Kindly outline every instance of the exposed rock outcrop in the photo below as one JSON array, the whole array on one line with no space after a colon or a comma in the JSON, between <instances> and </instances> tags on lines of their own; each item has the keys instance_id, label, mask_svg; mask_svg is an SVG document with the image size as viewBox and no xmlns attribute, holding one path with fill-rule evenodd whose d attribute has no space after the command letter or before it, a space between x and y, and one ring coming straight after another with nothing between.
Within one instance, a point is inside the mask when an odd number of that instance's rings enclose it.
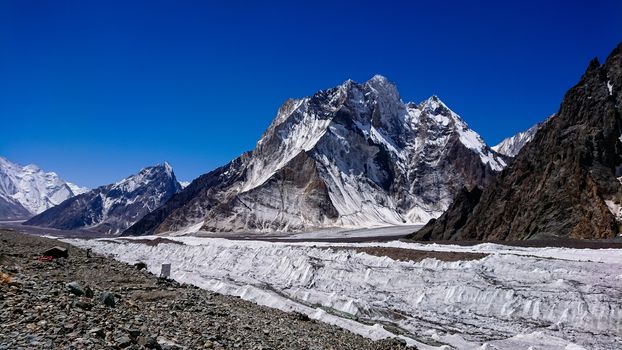
<instances>
[{"instance_id":1,"label":"exposed rock outcrop","mask_svg":"<svg viewBox=\"0 0 622 350\"><path fill-rule=\"evenodd\" d=\"M438 219L412 235L412 239L495 240L512 240L561 237L566 238L595 239L614 237L619 233L620 210L622 195L622 121L622 43L612 52L602 66L596 58L592 61L578 84L567 92L558 113L542 126L531 141L525 145L510 165L484 190L478 203L473 206L473 198L459 196L449 210ZM463 221L465 208L472 208L470 214Z\"/></svg>"}]
</instances>

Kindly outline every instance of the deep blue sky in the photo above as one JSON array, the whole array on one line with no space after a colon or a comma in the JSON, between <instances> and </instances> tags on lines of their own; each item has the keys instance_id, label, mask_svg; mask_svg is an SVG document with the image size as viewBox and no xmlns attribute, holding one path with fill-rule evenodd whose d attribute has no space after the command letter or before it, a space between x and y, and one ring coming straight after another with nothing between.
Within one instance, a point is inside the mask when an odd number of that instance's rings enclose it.
<instances>
[{"instance_id":1,"label":"deep blue sky","mask_svg":"<svg viewBox=\"0 0 622 350\"><path fill-rule=\"evenodd\" d=\"M0 154L20 164L35 163L47 170L53 170L69 181L92 187L116 181L150 164L168 160L181 180L188 180L227 162L252 147L286 98L307 96L320 89L332 87L350 78L363 82L378 72L396 83L404 101L420 101L436 93L491 145L541 120L557 110L565 91L577 81L592 57L603 59L622 38L622 1L487 1L411 1L354 1L335 5L334 1L311 1L305 6L297 1L271 2L249 5L241 1L121 1L55 1L0 0Z\"/></svg>"}]
</instances>

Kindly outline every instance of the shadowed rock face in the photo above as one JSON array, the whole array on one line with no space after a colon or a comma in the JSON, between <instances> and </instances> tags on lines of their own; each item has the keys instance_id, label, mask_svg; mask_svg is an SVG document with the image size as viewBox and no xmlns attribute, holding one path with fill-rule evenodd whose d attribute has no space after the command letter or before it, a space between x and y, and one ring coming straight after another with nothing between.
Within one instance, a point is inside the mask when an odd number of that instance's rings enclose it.
<instances>
[{"instance_id":1,"label":"shadowed rock face","mask_svg":"<svg viewBox=\"0 0 622 350\"><path fill-rule=\"evenodd\" d=\"M18 202L9 198L4 198L0 197L0 219L5 220L16 220L25 219L33 215L27 210Z\"/></svg>"},{"instance_id":2,"label":"shadowed rock face","mask_svg":"<svg viewBox=\"0 0 622 350\"><path fill-rule=\"evenodd\" d=\"M419 240L450 240L455 232L464 226L475 206L479 203L482 193L481 188L475 187L470 190L465 187L458 194L452 204L444 214L437 219L433 219L424 227L425 231L422 230L408 237L410 238L414 237Z\"/></svg>"},{"instance_id":3,"label":"shadowed rock face","mask_svg":"<svg viewBox=\"0 0 622 350\"><path fill-rule=\"evenodd\" d=\"M476 196L459 195L447 212L410 237L414 239L491 240L513 240L556 237L565 238L596 239L613 237L619 233L617 215L622 197L620 178L622 174L622 121L621 117L622 99L622 43L611 54L602 66L594 58L578 84L567 92L558 113L542 126L531 142L527 143L510 165L502 171L492 184L486 187L477 204L473 206ZM464 220L464 210L470 211Z\"/></svg>"},{"instance_id":4,"label":"shadowed rock face","mask_svg":"<svg viewBox=\"0 0 622 350\"><path fill-rule=\"evenodd\" d=\"M159 209L148 215L124 232L129 235L171 232L192 232L200 229L213 232L249 232L300 231L331 227L352 227L426 222L431 218L439 216L448 206L456 193L464 186L470 188L487 184L506 164L506 159L490 149L475 132L437 97L433 96L419 104L403 103L395 86L384 77L376 76L361 85L349 80L338 87L318 92L310 97L286 101L253 150L222 167L200 177Z\"/></svg>"}]
</instances>

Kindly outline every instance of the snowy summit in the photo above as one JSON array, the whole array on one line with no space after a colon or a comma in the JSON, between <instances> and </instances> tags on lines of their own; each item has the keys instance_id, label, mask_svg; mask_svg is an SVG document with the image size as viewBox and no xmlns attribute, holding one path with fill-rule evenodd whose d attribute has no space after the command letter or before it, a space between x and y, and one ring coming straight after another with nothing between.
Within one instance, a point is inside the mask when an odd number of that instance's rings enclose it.
<instances>
[{"instance_id":1,"label":"snowy summit","mask_svg":"<svg viewBox=\"0 0 622 350\"><path fill-rule=\"evenodd\" d=\"M402 102L396 86L383 76L377 75L363 84L349 80L338 86L301 99L289 99L282 105L273 121L257 143L256 148L223 167L202 176L186 189L179 199L167 204L128 230L127 234L144 234L149 232L190 231L303 231L315 228L377 226L423 223L440 215L461 188L485 185L506 163L454 112L435 95L420 104Z\"/></svg>"}]
</instances>

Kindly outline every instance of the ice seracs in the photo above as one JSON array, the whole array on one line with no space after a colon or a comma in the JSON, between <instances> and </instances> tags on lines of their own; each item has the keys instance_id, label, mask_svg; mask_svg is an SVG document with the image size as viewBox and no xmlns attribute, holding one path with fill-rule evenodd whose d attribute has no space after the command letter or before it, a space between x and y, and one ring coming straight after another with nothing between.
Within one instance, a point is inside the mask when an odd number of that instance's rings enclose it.
<instances>
[{"instance_id":1,"label":"ice seracs","mask_svg":"<svg viewBox=\"0 0 622 350\"><path fill-rule=\"evenodd\" d=\"M25 224L70 230L77 229L86 229L113 234L119 233L165 202L181 189L181 185L177 182L171 166L167 162L143 169L137 174L128 177L116 183L104 186L88 191L61 203L28 220Z\"/></svg>"},{"instance_id":2,"label":"ice seracs","mask_svg":"<svg viewBox=\"0 0 622 350\"><path fill-rule=\"evenodd\" d=\"M200 229L208 232L238 231L247 232L304 231L316 228L381 226L424 223L442 213L461 187L483 186L505 166L504 159L488 147L477 133L470 129L465 122L435 95L419 105L402 101L396 86L384 77L377 75L362 84L349 80L334 88L319 91L312 96L299 99L288 99L280 108L272 123L258 141L254 150L246 153L224 166L198 178L171 201L130 228L125 233L135 235L157 232L187 231L201 223Z\"/></svg>"},{"instance_id":3,"label":"ice seracs","mask_svg":"<svg viewBox=\"0 0 622 350\"><path fill-rule=\"evenodd\" d=\"M263 305L304 313L315 319L335 324L374 339L391 336L394 331L419 349L496 349L500 350L557 349L609 349L620 338L622 307L621 249L524 248L487 243L473 246L406 243L401 241L383 243L335 244L314 242L298 243L275 243L247 240L234 240L188 237L171 237L185 244L144 244L131 239L99 240L70 240L74 244L113 256L128 263L145 262L152 273L158 273L162 263L172 263L172 278L220 293L235 295ZM477 260L448 262L430 258L417 262L399 261L354 251L358 247L374 247L462 253L484 253L486 257Z\"/></svg>"},{"instance_id":4,"label":"ice seracs","mask_svg":"<svg viewBox=\"0 0 622 350\"><path fill-rule=\"evenodd\" d=\"M45 172L37 166L33 164L22 166L12 162L3 157L0 157L0 219L24 219L45 211L51 207L59 204L65 200L83 192L87 189L78 186L64 181L55 172Z\"/></svg>"}]
</instances>

